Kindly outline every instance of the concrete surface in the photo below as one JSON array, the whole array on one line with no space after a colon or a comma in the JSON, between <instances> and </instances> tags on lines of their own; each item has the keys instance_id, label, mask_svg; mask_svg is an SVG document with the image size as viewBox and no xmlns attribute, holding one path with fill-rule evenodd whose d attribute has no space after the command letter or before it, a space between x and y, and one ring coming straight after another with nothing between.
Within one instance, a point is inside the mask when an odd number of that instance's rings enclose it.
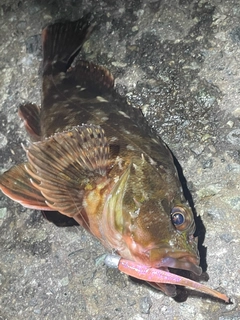
<instances>
[{"instance_id":1,"label":"concrete surface","mask_svg":"<svg viewBox=\"0 0 240 320\"><path fill-rule=\"evenodd\" d=\"M240 146L240 2L224 0L201 1L181 0L77 1L73 0L49 1L30 1L0 0L0 122L0 171L4 171L25 158L21 145L27 138L17 114L18 104L28 101L39 103L41 79L39 72L41 53L39 35L43 26L59 18L77 19L86 11L94 11L98 26L84 48L83 57L108 67L116 77L116 84L120 93L127 96L132 103L141 107L149 122L168 144L182 165L197 211L206 229L204 244L207 248L206 259L209 278L207 285L225 292L231 297L233 304L227 305L199 293L189 292L186 301L180 303L145 285L135 282L117 271L106 268L100 259L105 250L100 244L83 230L77 227L60 229L42 219L40 213L25 209L0 194L0 320L29 319L129 319L133 320L152 319L178 320L191 319L199 320L206 319L235 320L240 318L240 269L239 265L240 241Z\"/></svg>"}]
</instances>

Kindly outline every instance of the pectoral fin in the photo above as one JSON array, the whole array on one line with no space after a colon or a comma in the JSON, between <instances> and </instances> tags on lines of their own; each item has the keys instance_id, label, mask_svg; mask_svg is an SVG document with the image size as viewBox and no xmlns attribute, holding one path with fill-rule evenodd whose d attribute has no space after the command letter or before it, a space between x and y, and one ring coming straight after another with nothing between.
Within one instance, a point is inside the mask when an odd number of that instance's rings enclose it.
<instances>
[{"instance_id":1,"label":"pectoral fin","mask_svg":"<svg viewBox=\"0 0 240 320\"><path fill-rule=\"evenodd\" d=\"M32 177L34 186L43 196L46 200L46 204L53 210L72 217L82 212L82 202L85 190L92 188L97 177L106 175L108 164L109 147L103 130L99 126L89 125L76 127L69 131L61 133L57 133L44 141L33 143L27 149L27 154L30 165L26 167L28 174Z\"/></svg>"},{"instance_id":2,"label":"pectoral fin","mask_svg":"<svg viewBox=\"0 0 240 320\"><path fill-rule=\"evenodd\" d=\"M17 202L26 207L38 210L51 210L46 203L44 198L40 191L33 186L31 177L26 170L26 163L21 164L13 167L0 176L0 188L4 194L13 200Z\"/></svg>"}]
</instances>

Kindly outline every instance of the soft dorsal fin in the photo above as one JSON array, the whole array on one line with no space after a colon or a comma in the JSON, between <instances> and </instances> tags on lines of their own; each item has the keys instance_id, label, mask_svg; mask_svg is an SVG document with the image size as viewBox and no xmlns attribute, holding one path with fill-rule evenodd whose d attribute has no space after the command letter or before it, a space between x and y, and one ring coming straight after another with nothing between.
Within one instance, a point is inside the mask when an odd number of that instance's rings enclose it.
<instances>
[{"instance_id":1,"label":"soft dorsal fin","mask_svg":"<svg viewBox=\"0 0 240 320\"><path fill-rule=\"evenodd\" d=\"M46 200L47 205L53 210L60 212L71 217L79 213L82 208L82 202L86 186L97 176L105 176L107 171L109 154L109 146L104 131L101 127L93 125L85 125L72 128L72 130L61 133L57 133L41 142L32 143L27 150L27 154L29 162L27 169L28 173L33 179L33 184L35 188L39 190Z\"/></svg>"},{"instance_id":2,"label":"soft dorsal fin","mask_svg":"<svg viewBox=\"0 0 240 320\"><path fill-rule=\"evenodd\" d=\"M79 83L81 86L94 91L95 93L99 92L101 94L105 92L109 92L114 86L114 78L112 74L111 74L109 70L102 66L97 65L91 62L86 61L82 60L78 60L75 66L74 67L69 69L68 74L70 77L74 78L75 82L75 83Z\"/></svg>"}]
</instances>

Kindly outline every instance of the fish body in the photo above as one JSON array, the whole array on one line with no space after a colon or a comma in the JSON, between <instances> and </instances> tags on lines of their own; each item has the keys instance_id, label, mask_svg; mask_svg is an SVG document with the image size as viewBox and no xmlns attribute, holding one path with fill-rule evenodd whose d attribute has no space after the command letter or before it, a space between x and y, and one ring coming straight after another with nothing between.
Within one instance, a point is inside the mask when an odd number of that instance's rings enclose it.
<instances>
[{"instance_id":1,"label":"fish body","mask_svg":"<svg viewBox=\"0 0 240 320\"><path fill-rule=\"evenodd\" d=\"M26 148L27 162L18 165L5 172L0 178L0 189L9 197L27 207L46 211L48 217L57 212L81 225L99 239L106 248L119 254L122 258L140 263L150 267L166 270L170 268L188 270L200 275L201 271L197 246L197 238L194 237L195 225L193 214L185 199L171 153L163 141L148 127L140 110L130 105L114 91L114 79L108 70L89 62L78 60L73 67L72 63L92 30L88 16L77 21L53 24L44 29L42 34L43 44L43 75L41 108L31 104L20 106L19 113L31 138L30 144ZM156 285L168 295L176 295L175 287L162 284Z\"/></svg>"}]
</instances>

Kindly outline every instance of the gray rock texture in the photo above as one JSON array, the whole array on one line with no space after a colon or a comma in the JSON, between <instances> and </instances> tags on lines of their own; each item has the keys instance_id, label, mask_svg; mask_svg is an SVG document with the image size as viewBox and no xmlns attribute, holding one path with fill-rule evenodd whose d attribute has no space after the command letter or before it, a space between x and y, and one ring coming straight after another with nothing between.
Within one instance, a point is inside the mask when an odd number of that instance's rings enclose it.
<instances>
[{"instance_id":1,"label":"gray rock texture","mask_svg":"<svg viewBox=\"0 0 240 320\"><path fill-rule=\"evenodd\" d=\"M233 320L240 319L240 259L240 104L240 2L236 0L213 0L209 1L183 0L131 0L125 1L93 0L29 1L0 0L0 168L1 172L26 159L21 144L28 140L17 114L19 104L29 101L39 104L41 83L39 68L41 61L40 32L45 25L59 19L76 19L89 11L93 12L97 23L94 33L85 45L82 53L82 57L108 67L115 76L117 88L122 95L126 95L131 103L142 108L144 115L169 146L182 166L196 209L206 229L205 238L207 273L209 277L207 285L225 292L232 300L233 304L227 305L203 294L189 291L187 299L180 303L141 283L133 281L116 270L109 269L102 263L101 256L106 251L97 241L80 228L58 228L44 220L39 212L23 208L0 194L0 320L71 319L92 319L97 320L124 319L139 320L152 319L179 320L192 319L199 320L210 319Z\"/></svg>"}]
</instances>

